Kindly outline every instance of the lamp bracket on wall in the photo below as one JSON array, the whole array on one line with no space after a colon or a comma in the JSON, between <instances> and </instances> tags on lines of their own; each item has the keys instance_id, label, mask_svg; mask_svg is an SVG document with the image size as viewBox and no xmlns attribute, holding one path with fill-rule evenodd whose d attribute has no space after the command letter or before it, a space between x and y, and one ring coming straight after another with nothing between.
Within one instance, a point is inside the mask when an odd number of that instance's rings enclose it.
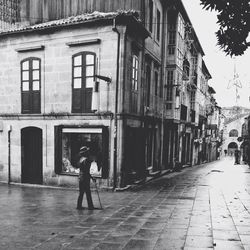
<instances>
[{"instance_id":1,"label":"lamp bracket on wall","mask_svg":"<svg viewBox=\"0 0 250 250\"><path fill-rule=\"evenodd\" d=\"M109 83L111 83L112 80L111 77L108 77L100 75L94 75L94 77L95 77L104 81L105 81Z\"/></svg>"}]
</instances>

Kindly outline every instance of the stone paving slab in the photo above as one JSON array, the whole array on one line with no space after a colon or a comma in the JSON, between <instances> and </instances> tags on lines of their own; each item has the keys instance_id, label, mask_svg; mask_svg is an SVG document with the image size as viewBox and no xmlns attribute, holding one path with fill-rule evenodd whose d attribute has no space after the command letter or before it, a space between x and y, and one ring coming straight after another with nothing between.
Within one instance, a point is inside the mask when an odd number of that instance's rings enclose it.
<instances>
[{"instance_id":1,"label":"stone paving slab","mask_svg":"<svg viewBox=\"0 0 250 250\"><path fill-rule=\"evenodd\" d=\"M249 168L245 165L234 165L232 158L228 157L219 161L186 169L178 173L174 173L162 176L145 184L123 192L115 192L99 191L104 209L91 211L86 209L79 211L74 208L78 194L76 190L42 188L0 184L0 250L31 249L61 250L68 249L105 249L109 250L116 249L168 250L175 249L189 250L216 249L250 249L250 187ZM98 197L93 193L94 204L98 207Z\"/></svg>"}]
</instances>

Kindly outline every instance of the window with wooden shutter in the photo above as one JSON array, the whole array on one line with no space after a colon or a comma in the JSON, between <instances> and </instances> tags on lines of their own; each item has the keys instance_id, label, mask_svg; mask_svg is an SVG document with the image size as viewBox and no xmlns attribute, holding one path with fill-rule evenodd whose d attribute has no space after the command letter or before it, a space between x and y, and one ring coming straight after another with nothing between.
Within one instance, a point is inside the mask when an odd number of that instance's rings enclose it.
<instances>
[{"instance_id":1,"label":"window with wooden shutter","mask_svg":"<svg viewBox=\"0 0 250 250\"><path fill-rule=\"evenodd\" d=\"M82 52L72 56L72 113L92 113L91 107L92 101L92 93L94 85L95 65L96 57L94 53L90 52Z\"/></svg>"},{"instance_id":2,"label":"window with wooden shutter","mask_svg":"<svg viewBox=\"0 0 250 250\"><path fill-rule=\"evenodd\" d=\"M22 113L41 113L41 60L38 58L27 58L21 62L21 93L22 109Z\"/></svg>"}]
</instances>

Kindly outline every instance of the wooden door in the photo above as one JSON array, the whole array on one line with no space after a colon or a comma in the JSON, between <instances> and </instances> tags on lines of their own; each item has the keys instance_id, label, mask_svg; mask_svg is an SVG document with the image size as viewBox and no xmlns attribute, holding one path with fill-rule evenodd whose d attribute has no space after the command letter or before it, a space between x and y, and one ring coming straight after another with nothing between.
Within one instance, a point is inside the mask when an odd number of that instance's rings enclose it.
<instances>
[{"instance_id":1,"label":"wooden door","mask_svg":"<svg viewBox=\"0 0 250 250\"><path fill-rule=\"evenodd\" d=\"M22 160L22 175L21 179L22 183L38 184L42 184L43 180L42 167L42 130L38 128L33 127L30 127L22 129L21 134L21 138Z\"/></svg>"}]
</instances>

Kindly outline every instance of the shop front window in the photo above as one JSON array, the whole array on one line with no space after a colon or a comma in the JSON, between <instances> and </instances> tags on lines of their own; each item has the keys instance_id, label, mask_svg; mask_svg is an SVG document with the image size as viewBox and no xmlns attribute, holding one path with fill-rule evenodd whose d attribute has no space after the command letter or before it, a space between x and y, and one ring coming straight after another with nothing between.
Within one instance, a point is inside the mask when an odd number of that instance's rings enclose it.
<instances>
[{"instance_id":1,"label":"shop front window","mask_svg":"<svg viewBox=\"0 0 250 250\"><path fill-rule=\"evenodd\" d=\"M77 162L79 158L79 150L82 146L86 146L90 148L90 158L92 162L91 166L96 166L94 167L98 169L100 176L97 176L105 178L107 174L107 157L108 139L106 135L107 128L73 128L61 127L57 128L57 132L56 137L60 137L57 141L57 156L60 160L56 161L56 174L78 174L80 170L76 168Z\"/></svg>"}]
</instances>

